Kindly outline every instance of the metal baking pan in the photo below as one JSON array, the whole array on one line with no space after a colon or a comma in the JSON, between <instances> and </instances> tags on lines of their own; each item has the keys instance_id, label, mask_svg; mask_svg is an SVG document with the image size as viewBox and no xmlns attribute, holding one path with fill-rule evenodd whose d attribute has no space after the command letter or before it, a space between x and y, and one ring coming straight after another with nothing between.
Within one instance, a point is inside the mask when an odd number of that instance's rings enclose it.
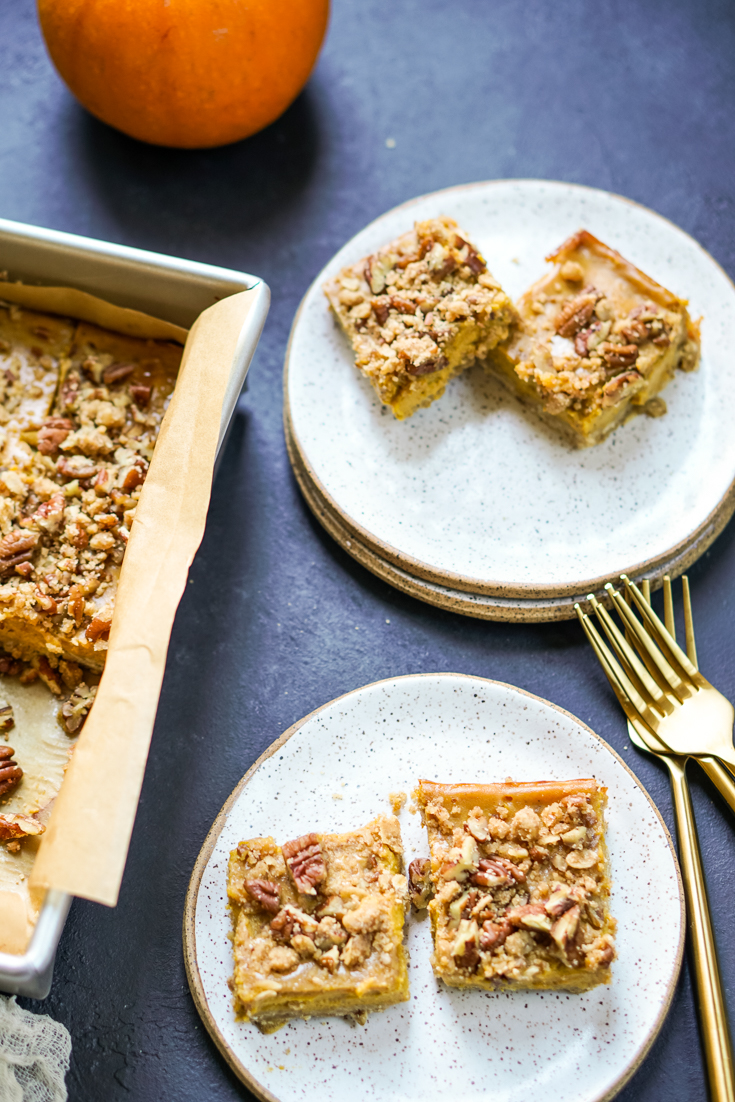
<instances>
[{"instance_id":1,"label":"metal baking pan","mask_svg":"<svg viewBox=\"0 0 735 1102\"><path fill-rule=\"evenodd\" d=\"M88 238L0 219L0 270L7 270L9 279L32 284L75 287L122 307L135 309L189 329L200 313L224 297L246 290L258 292L244 324L231 367L230 379L223 405L218 450L219 456L268 311L271 293L263 281L248 274ZM0 953L0 991L44 999L50 990L55 954L72 899L64 893L52 890L46 894L30 944L24 955Z\"/></svg>"}]
</instances>

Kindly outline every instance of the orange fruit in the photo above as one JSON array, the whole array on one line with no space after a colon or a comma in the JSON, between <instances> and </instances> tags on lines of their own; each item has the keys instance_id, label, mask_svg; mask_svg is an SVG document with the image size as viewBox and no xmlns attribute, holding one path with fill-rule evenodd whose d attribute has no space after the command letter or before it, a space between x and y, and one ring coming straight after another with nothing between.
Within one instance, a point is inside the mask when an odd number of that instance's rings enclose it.
<instances>
[{"instance_id":1,"label":"orange fruit","mask_svg":"<svg viewBox=\"0 0 735 1102\"><path fill-rule=\"evenodd\" d=\"M273 122L297 96L310 75L322 43L328 20L329 0L37 0L40 22L51 58L70 90L92 114L131 136L150 143L180 148L200 148L222 145L247 137Z\"/></svg>"}]
</instances>

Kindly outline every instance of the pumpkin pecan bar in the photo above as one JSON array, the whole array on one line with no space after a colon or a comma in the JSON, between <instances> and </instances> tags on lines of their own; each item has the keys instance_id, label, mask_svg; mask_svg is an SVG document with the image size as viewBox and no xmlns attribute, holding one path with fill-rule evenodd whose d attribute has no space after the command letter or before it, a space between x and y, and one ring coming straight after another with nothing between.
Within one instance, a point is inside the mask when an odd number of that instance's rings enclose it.
<instances>
[{"instance_id":1,"label":"pumpkin pecan bar","mask_svg":"<svg viewBox=\"0 0 735 1102\"><path fill-rule=\"evenodd\" d=\"M585 230L580 230L548 258L554 269L531 287L517 303L521 321L508 340L489 354L485 365L576 446L596 445L636 410L656 417L666 412L665 402L657 396L677 370L694 371L699 363L699 327L689 317L685 303Z\"/></svg>"},{"instance_id":2,"label":"pumpkin pecan bar","mask_svg":"<svg viewBox=\"0 0 735 1102\"><path fill-rule=\"evenodd\" d=\"M427 871L434 894L428 905L434 938L433 969L449 985L459 987L538 989L562 988L579 992L610 981L610 964L615 959L614 922L607 909L610 885L604 831L605 788L592 778L560 782L446 785L420 780L416 796L429 837L430 869L419 860L411 865L412 895L420 902Z\"/></svg>"},{"instance_id":3,"label":"pumpkin pecan bar","mask_svg":"<svg viewBox=\"0 0 735 1102\"><path fill-rule=\"evenodd\" d=\"M402 874L402 847L398 820L392 816L380 816L361 829L343 834L308 834L278 847L272 837L242 841L230 855L227 890L234 928L234 973L231 983L237 1015L256 1024L264 1032L273 1032L291 1018L318 1015L354 1016L363 1022L366 1013L409 999L407 960L402 941L407 895L406 879Z\"/></svg>"},{"instance_id":4,"label":"pumpkin pecan bar","mask_svg":"<svg viewBox=\"0 0 735 1102\"><path fill-rule=\"evenodd\" d=\"M344 269L323 287L335 315L352 343L356 365L399 420L409 417L419 408L427 406L442 395L448 380L507 337L516 312L510 300L487 269L485 261L453 219L442 217L415 223L414 229L356 264Z\"/></svg>"},{"instance_id":5,"label":"pumpkin pecan bar","mask_svg":"<svg viewBox=\"0 0 735 1102\"><path fill-rule=\"evenodd\" d=\"M0 311L1 354L11 358L10 371L16 377L0 408L0 526L0 644L11 656L33 662L44 680L57 695L78 684L77 663L98 671L103 667L120 568L130 528L163 416L175 385L182 349L174 344L122 336L83 322L79 323L14 307Z\"/></svg>"}]
</instances>

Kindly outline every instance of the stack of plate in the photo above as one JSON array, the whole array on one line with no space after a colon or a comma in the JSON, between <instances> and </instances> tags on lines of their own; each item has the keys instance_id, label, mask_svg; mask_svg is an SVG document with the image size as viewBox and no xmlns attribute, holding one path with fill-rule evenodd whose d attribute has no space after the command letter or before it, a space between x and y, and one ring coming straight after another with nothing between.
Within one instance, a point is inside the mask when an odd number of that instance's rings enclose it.
<instances>
[{"instance_id":1,"label":"stack of plate","mask_svg":"<svg viewBox=\"0 0 735 1102\"><path fill-rule=\"evenodd\" d=\"M707 549L735 511L735 360L735 288L713 259L688 235L653 212L612 194L567 184L525 180L484 182L417 198L379 218L350 241L325 268L305 296L294 323L286 359L284 419L288 452L298 484L315 516L344 549L376 575L421 600L471 616L495 620L536 621L572 618L575 603L626 572L635 579L679 575ZM320 287L328 277L401 234L415 221L442 214L453 216L484 254L491 271L514 299L545 272L544 257L579 228L587 229L688 302L692 317L703 316L702 366L695 376L679 373L664 393L669 413L658 419L635 417L598 447L574 451L478 366L451 382L439 402L398 423L354 367L349 345L330 313Z\"/></svg>"}]
</instances>

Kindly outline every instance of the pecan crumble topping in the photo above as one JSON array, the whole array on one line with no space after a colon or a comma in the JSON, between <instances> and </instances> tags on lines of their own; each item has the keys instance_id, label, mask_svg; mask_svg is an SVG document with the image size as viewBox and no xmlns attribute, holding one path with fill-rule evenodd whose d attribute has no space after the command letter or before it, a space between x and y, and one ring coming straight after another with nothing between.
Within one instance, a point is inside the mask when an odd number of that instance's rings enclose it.
<instances>
[{"instance_id":1,"label":"pecan crumble topping","mask_svg":"<svg viewBox=\"0 0 735 1102\"><path fill-rule=\"evenodd\" d=\"M406 957L402 942L407 893L406 877L401 874L402 850L398 820L383 815L360 830L336 836L309 833L279 848L270 837L242 842L231 855L228 876L228 895L233 916L235 968L232 984L237 1012L266 1032L280 1027L287 1019L312 1014L361 1015L363 1011L379 1009L408 997Z\"/></svg>"},{"instance_id":2,"label":"pecan crumble topping","mask_svg":"<svg viewBox=\"0 0 735 1102\"><path fill-rule=\"evenodd\" d=\"M579 231L547 259L554 263L553 271L530 288L517 303L521 321L505 343L490 353L486 365L514 388L522 399L532 402L577 444L597 444L635 408L660 417L666 406L655 395L673 376L675 370L693 371L699 360L699 324L691 321L684 303L586 231Z\"/></svg>"},{"instance_id":3,"label":"pecan crumble topping","mask_svg":"<svg viewBox=\"0 0 735 1102\"><path fill-rule=\"evenodd\" d=\"M415 224L414 229L358 263L342 270L324 289L332 309L352 343L357 368L367 377L382 400L400 420L440 397L449 379L506 337L516 316L511 301L488 271L484 259L452 219L444 216Z\"/></svg>"},{"instance_id":4,"label":"pecan crumble topping","mask_svg":"<svg viewBox=\"0 0 735 1102\"><path fill-rule=\"evenodd\" d=\"M593 780L554 783L445 786L422 781L416 794L428 832L431 852L431 878L435 895L429 906L435 937L433 964L436 974L450 985L465 986L586 989L610 980L610 965L615 957L614 936L615 924L608 911L609 884L604 833L605 790Z\"/></svg>"}]
</instances>

